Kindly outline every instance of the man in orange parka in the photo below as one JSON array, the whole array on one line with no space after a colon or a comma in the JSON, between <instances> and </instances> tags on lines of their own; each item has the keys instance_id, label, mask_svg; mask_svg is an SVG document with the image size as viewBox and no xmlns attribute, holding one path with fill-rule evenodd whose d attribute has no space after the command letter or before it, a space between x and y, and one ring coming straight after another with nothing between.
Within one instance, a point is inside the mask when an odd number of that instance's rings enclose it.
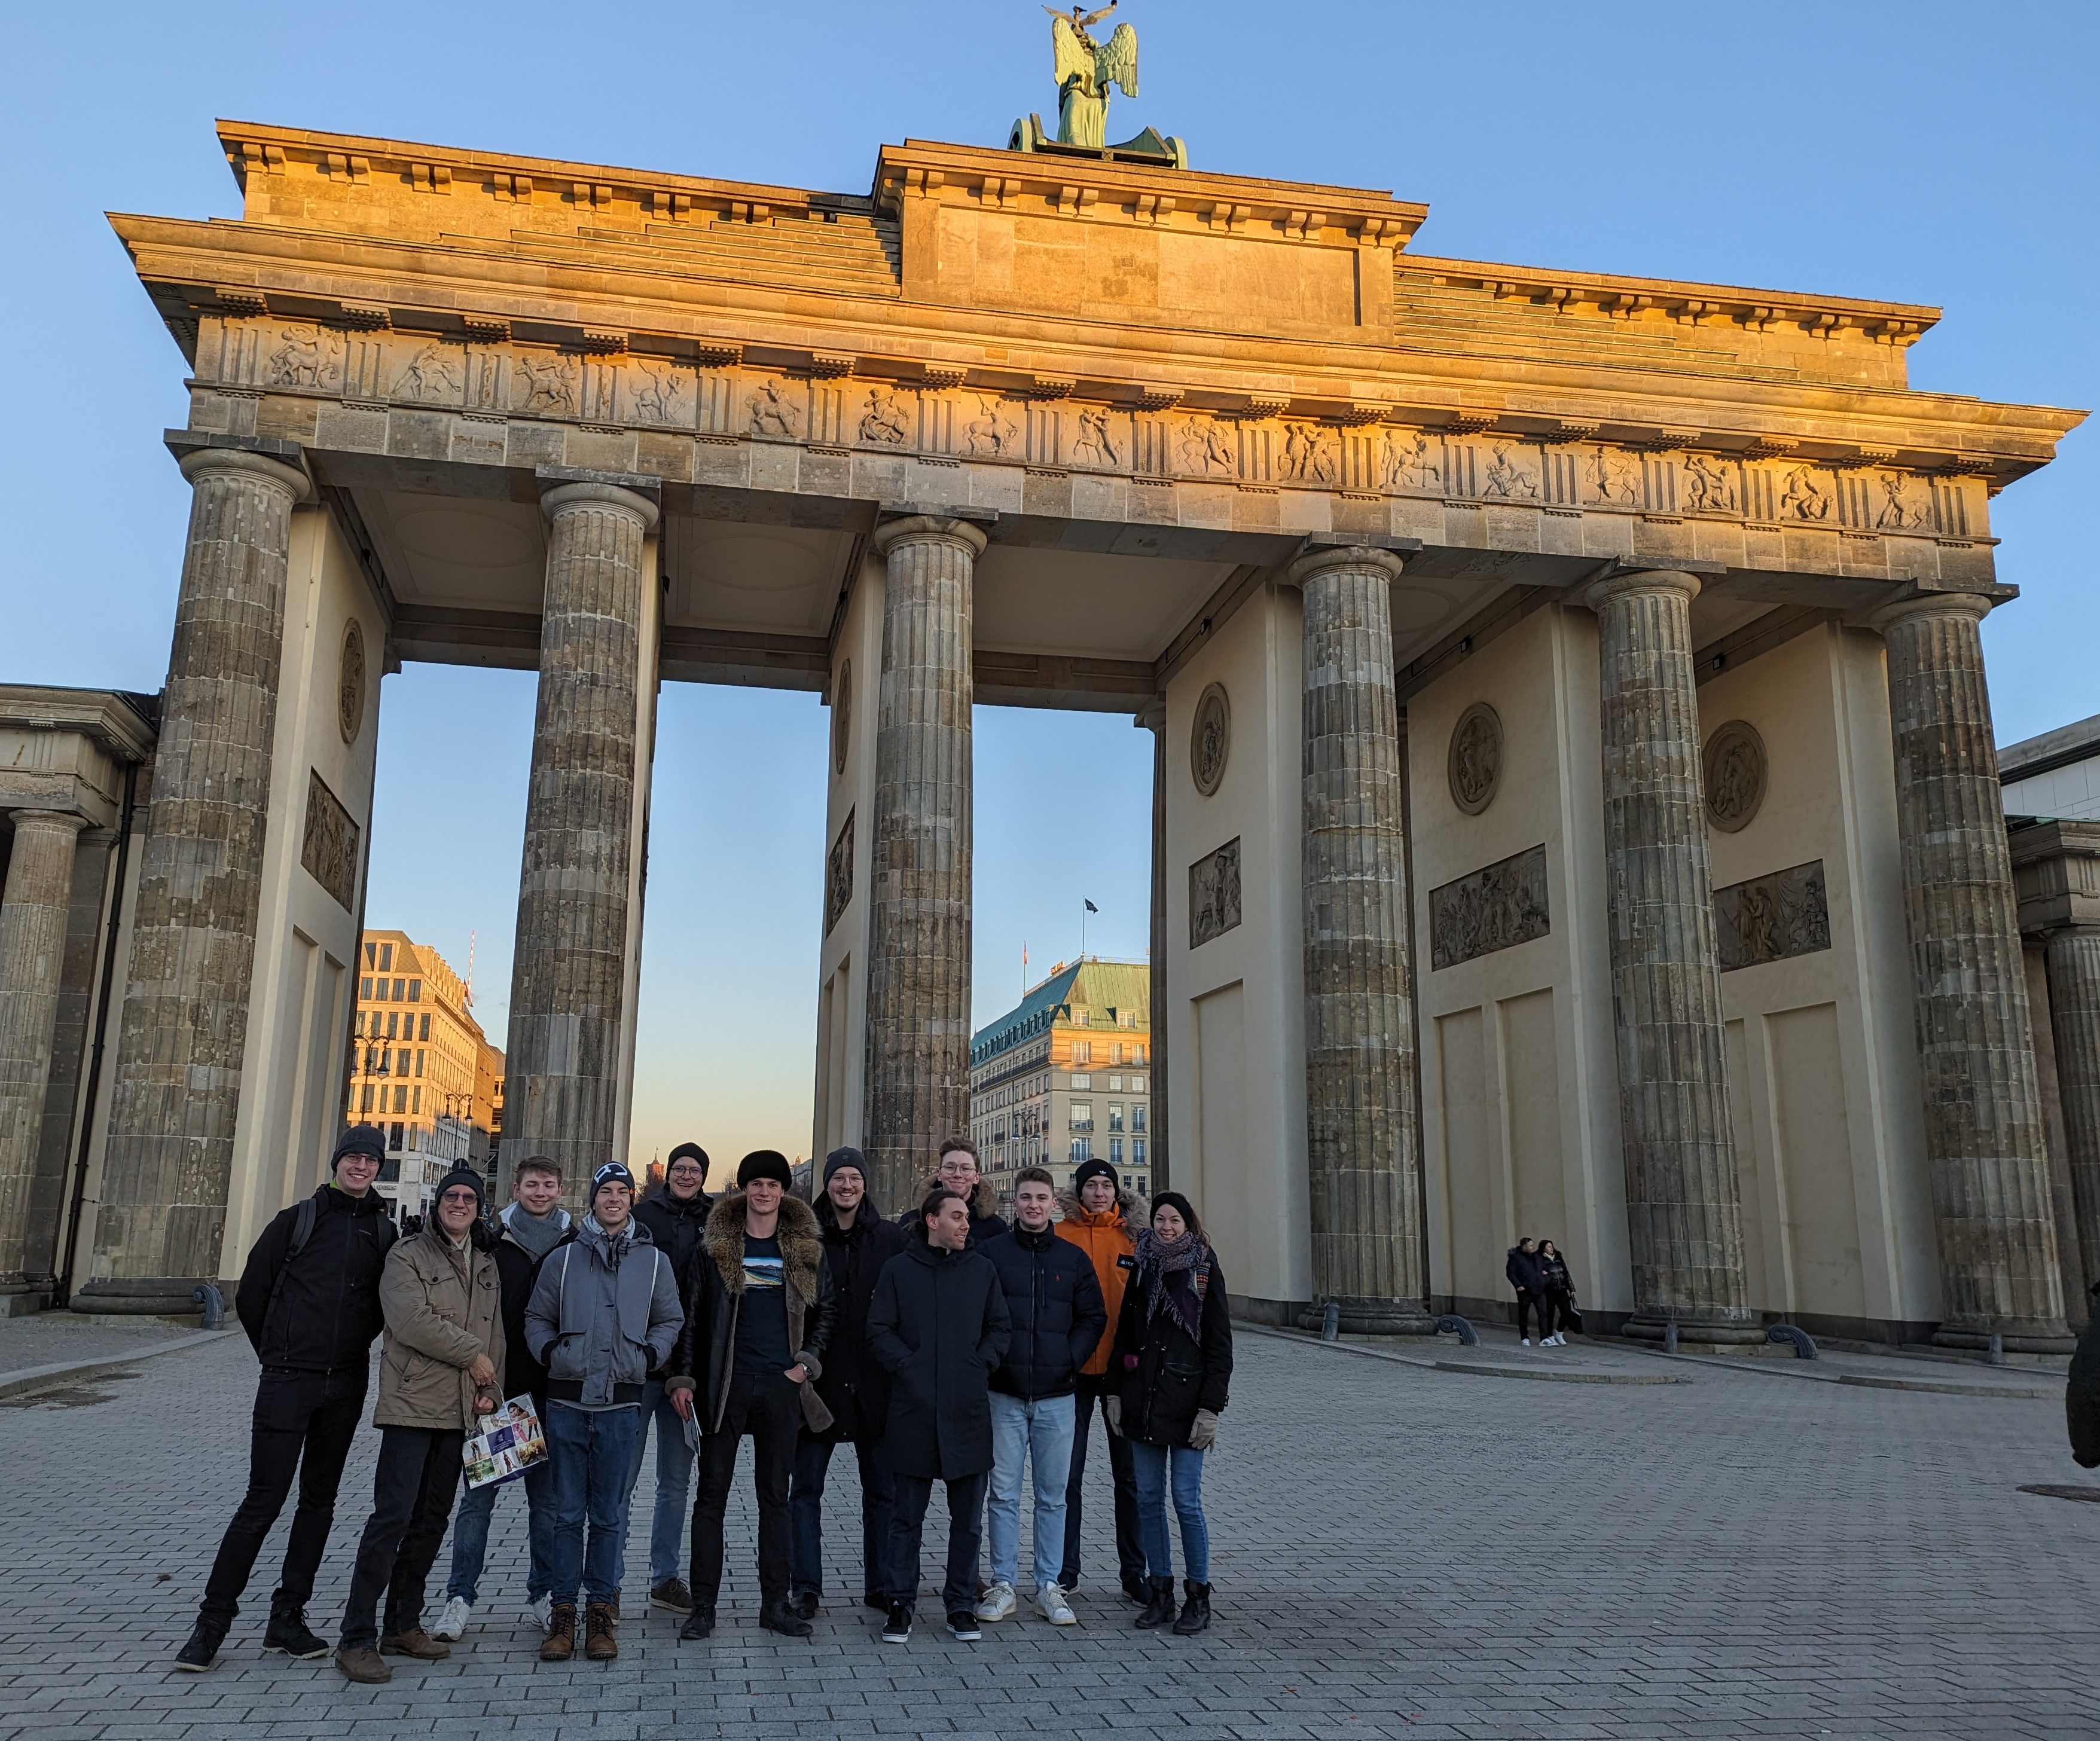
<instances>
[{"instance_id":1,"label":"man in orange parka","mask_svg":"<svg viewBox=\"0 0 2100 1741\"><path fill-rule=\"evenodd\" d=\"M1135 1237L1142 1223L1132 1218L1136 1199L1119 1188L1116 1171L1107 1161L1091 1157L1075 1169L1072 1194L1061 1197L1058 1236L1087 1252L1096 1273L1112 1330L1118 1318L1126 1285L1135 1267ZM1112 1391L1109 1371L1113 1333L1105 1337L1081 1369L1077 1383L1074 1430L1065 1504L1065 1534L1060 1585L1069 1593L1079 1580L1082 1491L1091 1421ZM1116 1542L1121 1584L1126 1598L1141 1606L1148 1600L1145 1558L1139 1536L1136 1487L1129 1445L1121 1436L1110 1431L1106 1436L1113 1482Z\"/></svg>"}]
</instances>

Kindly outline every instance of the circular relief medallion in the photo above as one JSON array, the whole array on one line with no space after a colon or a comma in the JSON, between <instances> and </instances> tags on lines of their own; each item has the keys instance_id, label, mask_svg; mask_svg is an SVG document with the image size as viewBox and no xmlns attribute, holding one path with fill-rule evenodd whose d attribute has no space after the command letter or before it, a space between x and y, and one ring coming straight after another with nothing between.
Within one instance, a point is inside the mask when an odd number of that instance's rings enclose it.
<instances>
[{"instance_id":1,"label":"circular relief medallion","mask_svg":"<svg viewBox=\"0 0 2100 1741\"><path fill-rule=\"evenodd\" d=\"M832 711L832 734L834 767L836 774L843 774L850 743L853 672L849 659L841 665Z\"/></svg>"},{"instance_id":2,"label":"circular relief medallion","mask_svg":"<svg viewBox=\"0 0 2100 1741\"><path fill-rule=\"evenodd\" d=\"M1720 725L1706 741L1702 756L1705 813L1711 826L1723 832L1739 831L1755 817L1765 796L1768 778L1768 757L1760 734L1749 723L1738 720Z\"/></svg>"},{"instance_id":3,"label":"circular relief medallion","mask_svg":"<svg viewBox=\"0 0 2100 1741\"><path fill-rule=\"evenodd\" d=\"M1207 797L1215 794L1221 782L1229 753L1230 714L1227 694L1221 684L1212 683L1202 692L1196 708L1191 743L1191 769L1193 779L1199 792Z\"/></svg>"},{"instance_id":4,"label":"circular relief medallion","mask_svg":"<svg viewBox=\"0 0 2100 1741\"><path fill-rule=\"evenodd\" d=\"M346 626L340 656L338 687L338 724L345 743L355 743L361 728L365 706L367 663L364 637L360 623L353 617Z\"/></svg>"},{"instance_id":5,"label":"circular relief medallion","mask_svg":"<svg viewBox=\"0 0 2100 1741\"><path fill-rule=\"evenodd\" d=\"M1453 731L1447 756L1447 778L1453 801L1463 813L1478 816L1490 804L1498 787L1503 759L1503 731L1497 712L1485 702L1471 704L1462 713Z\"/></svg>"}]
</instances>

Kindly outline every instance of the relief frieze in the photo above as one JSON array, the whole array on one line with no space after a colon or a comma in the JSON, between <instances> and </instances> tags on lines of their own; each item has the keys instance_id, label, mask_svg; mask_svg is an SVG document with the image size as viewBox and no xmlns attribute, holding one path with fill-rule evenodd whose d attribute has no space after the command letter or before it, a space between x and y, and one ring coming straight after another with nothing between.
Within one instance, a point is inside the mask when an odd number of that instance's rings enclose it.
<instances>
[{"instance_id":1,"label":"relief frieze","mask_svg":"<svg viewBox=\"0 0 2100 1741\"><path fill-rule=\"evenodd\" d=\"M1193 950L1242 923L1241 838L1237 836L1189 866L1189 901L1190 948Z\"/></svg>"},{"instance_id":2,"label":"relief frieze","mask_svg":"<svg viewBox=\"0 0 2100 1741\"><path fill-rule=\"evenodd\" d=\"M1724 972L1831 949L1831 938L1824 866L1820 860L1715 889L1713 897L1720 971Z\"/></svg>"},{"instance_id":3,"label":"relief frieze","mask_svg":"<svg viewBox=\"0 0 2100 1741\"><path fill-rule=\"evenodd\" d=\"M1432 971L1440 970L1550 934L1550 921L1546 850L1542 844L1431 890L1430 915Z\"/></svg>"}]
</instances>

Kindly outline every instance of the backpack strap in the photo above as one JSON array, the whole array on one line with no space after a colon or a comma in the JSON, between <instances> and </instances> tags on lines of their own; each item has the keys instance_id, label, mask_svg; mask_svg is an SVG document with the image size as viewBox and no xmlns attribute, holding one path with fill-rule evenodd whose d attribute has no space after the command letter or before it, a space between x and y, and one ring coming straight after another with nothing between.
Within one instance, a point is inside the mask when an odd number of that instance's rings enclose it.
<instances>
[{"instance_id":1,"label":"backpack strap","mask_svg":"<svg viewBox=\"0 0 2100 1741\"><path fill-rule=\"evenodd\" d=\"M304 1197L298 1205L290 1241L285 1257L277 1267L263 1315L264 1333L267 1337L269 1323L280 1297L289 1268L303 1247L309 1242L317 1223L320 1207L318 1193Z\"/></svg>"}]
</instances>

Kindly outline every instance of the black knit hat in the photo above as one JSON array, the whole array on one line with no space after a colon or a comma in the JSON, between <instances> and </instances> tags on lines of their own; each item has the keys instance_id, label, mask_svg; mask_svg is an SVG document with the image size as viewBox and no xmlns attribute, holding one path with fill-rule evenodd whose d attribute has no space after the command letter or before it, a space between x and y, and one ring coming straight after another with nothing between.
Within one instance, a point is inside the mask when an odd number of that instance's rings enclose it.
<instances>
[{"instance_id":1,"label":"black knit hat","mask_svg":"<svg viewBox=\"0 0 2100 1741\"><path fill-rule=\"evenodd\" d=\"M338 1139L331 1160L331 1171L334 1170L346 1157L353 1154L364 1154L383 1161L386 1152L384 1134L379 1126L368 1123L361 1123L348 1128Z\"/></svg>"},{"instance_id":2,"label":"black knit hat","mask_svg":"<svg viewBox=\"0 0 2100 1741\"><path fill-rule=\"evenodd\" d=\"M631 1170L622 1162L615 1161L604 1163L593 1173L590 1189L590 1203L593 1207L598 1193L608 1184L622 1184L632 1195L636 1187Z\"/></svg>"},{"instance_id":3,"label":"black knit hat","mask_svg":"<svg viewBox=\"0 0 2100 1741\"><path fill-rule=\"evenodd\" d=\"M1075 1195L1082 1192L1088 1180L1097 1176L1106 1178L1113 1187L1119 1186L1119 1182L1116 1170L1106 1161L1096 1156L1082 1161L1074 1172L1071 1188Z\"/></svg>"},{"instance_id":4,"label":"black knit hat","mask_svg":"<svg viewBox=\"0 0 2100 1741\"><path fill-rule=\"evenodd\" d=\"M682 1159L690 1158L696 1161L704 1176L710 1164L710 1161L706 1151L695 1143L684 1142L673 1148L665 1160L666 1174Z\"/></svg>"},{"instance_id":5,"label":"black knit hat","mask_svg":"<svg viewBox=\"0 0 2100 1741\"><path fill-rule=\"evenodd\" d=\"M447 1190L463 1186L471 1189L475 1196L477 1218L486 1212L486 1183L481 1175L467 1166L459 1165L448 1173L439 1184L432 1202L441 1201Z\"/></svg>"},{"instance_id":6,"label":"black knit hat","mask_svg":"<svg viewBox=\"0 0 2100 1741\"><path fill-rule=\"evenodd\" d=\"M792 1188L792 1170L786 1157L777 1151L761 1150L747 1154L740 1163L737 1176L737 1184L739 1189L746 1188L757 1179L774 1179L785 1189Z\"/></svg>"},{"instance_id":7,"label":"black knit hat","mask_svg":"<svg viewBox=\"0 0 2100 1741\"><path fill-rule=\"evenodd\" d=\"M1207 1245L1207 1234L1189 1200L1180 1192L1169 1190L1155 1193L1150 1201L1149 1214L1156 1214L1158 1208L1164 1205L1175 1208L1189 1228Z\"/></svg>"},{"instance_id":8,"label":"black knit hat","mask_svg":"<svg viewBox=\"0 0 2100 1741\"><path fill-rule=\"evenodd\" d=\"M825 1158L823 1172L823 1182L827 1187L834 1174L842 1169L853 1169L861 1174L864 1184L867 1180L868 1169L863 1153L856 1148L846 1146L832 1151Z\"/></svg>"}]
</instances>

